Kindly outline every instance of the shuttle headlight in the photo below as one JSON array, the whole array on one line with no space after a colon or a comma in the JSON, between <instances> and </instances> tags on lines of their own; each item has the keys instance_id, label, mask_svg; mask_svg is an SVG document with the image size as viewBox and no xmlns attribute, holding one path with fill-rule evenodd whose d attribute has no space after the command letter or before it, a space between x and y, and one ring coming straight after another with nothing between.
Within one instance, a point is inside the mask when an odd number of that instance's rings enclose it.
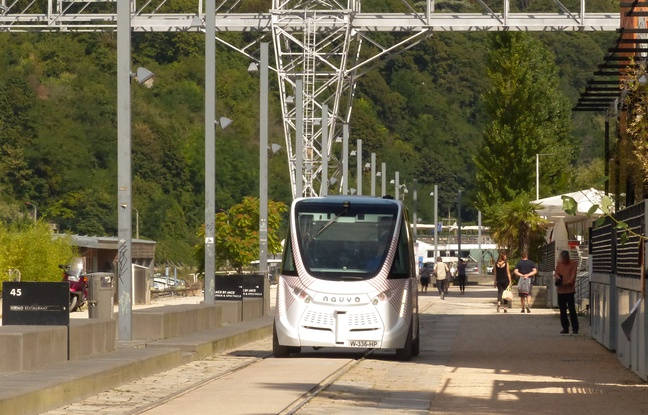
<instances>
[{"instance_id":1,"label":"shuttle headlight","mask_svg":"<svg viewBox=\"0 0 648 415\"><path fill-rule=\"evenodd\" d=\"M372 304L377 306L379 302L383 302L389 300L393 294L393 290L389 289L382 292L377 295L376 297L372 299Z\"/></svg>"},{"instance_id":2,"label":"shuttle headlight","mask_svg":"<svg viewBox=\"0 0 648 415\"><path fill-rule=\"evenodd\" d=\"M310 303L312 300L312 298L303 290L297 287L294 287L293 291L296 296L300 298L306 303Z\"/></svg>"}]
</instances>

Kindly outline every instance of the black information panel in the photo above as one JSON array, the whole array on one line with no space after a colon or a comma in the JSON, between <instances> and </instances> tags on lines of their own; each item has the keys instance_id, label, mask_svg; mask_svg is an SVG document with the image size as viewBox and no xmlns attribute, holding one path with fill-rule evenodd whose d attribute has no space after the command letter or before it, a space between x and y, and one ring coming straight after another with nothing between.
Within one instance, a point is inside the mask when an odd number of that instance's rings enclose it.
<instances>
[{"instance_id":1,"label":"black information panel","mask_svg":"<svg viewBox=\"0 0 648 415\"><path fill-rule=\"evenodd\" d=\"M246 274L248 275L234 274L235 275L220 276L216 276L215 281L215 300L227 300L240 301L244 298L262 298L264 289L263 285L264 281L264 277L261 275Z\"/></svg>"},{"instance_id":2,"label":"black information panel","mask_svg":"<svg viewBox=\"0 0 648 415\"><path fill-rule=\"evenodd\" d=\"M264 275L242 275L243 281L243 297L248 298L263 298L264 288Z\"/></svg>"},{"instance_id":3,"label":"black information panel","mask_svg":"<svg viewBox=\"0 0 648 415\"><path fill-rule=\"evenodd\" d=\"M70 290L68 282L4 282L2 286L2 325L69 325L69 312Z\"/></svg>"}]
</instances>

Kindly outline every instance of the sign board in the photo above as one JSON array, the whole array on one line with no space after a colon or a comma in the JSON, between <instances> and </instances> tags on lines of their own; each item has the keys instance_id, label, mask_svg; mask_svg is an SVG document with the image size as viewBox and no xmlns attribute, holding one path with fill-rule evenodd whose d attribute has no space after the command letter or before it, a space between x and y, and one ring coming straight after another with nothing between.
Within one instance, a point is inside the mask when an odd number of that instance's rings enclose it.
<instances>
[{"instance_id":1,"label":"sign board","mask_svg":"<svg viewBox=\"0 0 648 415\"><path fill-rule=\"evenodd\" d=\"M264 290L264 275L243 275L243 298L263 298Z\"/></svg>"},{"instance_id":2,"label":"sign board","mask_svg":"<svg viewBox=\"0 0 648 415\"><path fill-rule=\"evenodd\" d=\"M264 284L264 276L251 274L244 275L238 274L223 276L216 276L215 281L215 300L240 301L244 298L263 298Z\"/></svg>"},{"instance_id":3,"label":"sign board","mask_svg":"<svg viewBox=\"0 0 648 415\"><path fill-rule=\"evenodd\" d=\"M69 315L70 287L68 282L4 282L2 286L2 325L69 325Z\"/></svg>"}]
</instances>

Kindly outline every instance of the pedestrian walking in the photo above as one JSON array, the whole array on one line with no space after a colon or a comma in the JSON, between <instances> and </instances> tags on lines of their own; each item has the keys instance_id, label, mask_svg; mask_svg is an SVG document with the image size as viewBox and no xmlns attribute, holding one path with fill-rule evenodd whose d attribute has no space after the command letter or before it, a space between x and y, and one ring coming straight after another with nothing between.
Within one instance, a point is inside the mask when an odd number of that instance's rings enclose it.
<instances>
[{"instance_id":1,"label":"pedestrian walking","mask_svg":"<svg viewBox=\"0 0 648 415\"><path fill-rule=\"evenodd\" d=\"M514 273L519 279L518 286L518 290L522 306L521 313L530 313L530 300L532 285L532 278L538 273L536 263L528 259L528 252L524 251L521 259L516 266Z\"/></svg>"},{"instance_id":2,"label":"pedestrian walking","mask_svg":"<svg viewBox=\"0 0 648 415\"><path fill-rule=\"evenodd\" d=\"M560 313L560 317L562 328L561 334L569 334L569 323L571 320L572 334L578 334L579 326L578 317L576 313L574 296L575 294L575 285L577 269L577 263L571 260L568 251L562 251L554 272L554 279L557 291ZM569 309L569 320L567 317L567 309Z\"/></svg>"},{"instance_id":3,"label":"pedestrian walking","mask_svg":"<svg viewBox=\"0 0 648 415\"><path fill-rule=\"evenodd\" d=\"M420 272L421 277L420 278L421 287L423 292L427 292L428 287L431 277L434 268L432 263L425 263Z\"/></svg>"},{"instance_id":4,"label":"pedestrian walking","mask_svg":"<svg viewBox=\"0 0 648 415\"><path fill-rule=\"evenodd\" d=\"M446 264L442 262L442 258L438 257L434 268L434 272L436 280L437 289L442 300L444 300L446 295L447 295L449 270Z\"/></svg>"},{"instance_id":5,"label":"pedestrian walking","mask_svg":"<svg viewBox=\"0 0 648 415\"><path fill-rule=\"evenodd\" d=\"M511 284L511 276L506 252L500 251L497 261L495 265L495 279L494 284L497 288L497 312L499 312L502 305L502 296L504 292ZM507 311L506 307L502 310L506 313Z\"/></svg>"},{"instance_id":6,"label":"pedestrian walking","mask_svg":"<svg viewBox=\"0 0 648 415\"><path fill-rule=\"evenodd\" d=\"M459 285L461 295L465 294L465 289L467 280L466 269L466 263L463 259L459 258L459 260L457 270L457 277Z\"/></svg>"}]
</instances>

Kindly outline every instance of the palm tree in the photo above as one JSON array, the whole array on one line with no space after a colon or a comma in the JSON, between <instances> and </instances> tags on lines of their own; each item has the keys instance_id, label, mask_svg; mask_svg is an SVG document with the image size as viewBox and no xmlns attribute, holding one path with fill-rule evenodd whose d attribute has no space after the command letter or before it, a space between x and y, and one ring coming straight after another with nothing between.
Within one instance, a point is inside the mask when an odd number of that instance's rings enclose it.
<instances>
[{"instance_id":1,"label":"palm tree","mask_svg":"<svg viewBox=\"0 0 648 415\"><path fill-rule=\"evenodd\" d=\"M535 212L539 205L532 203L530 197L526 194L521 194L511 201L505 202L491 208L488 216L488 220L493 238L499 246L507 248L518 254L525 252L529 252L531 238L538 235L545 229L548 222Z\"/></svg>"}]
</instances>

